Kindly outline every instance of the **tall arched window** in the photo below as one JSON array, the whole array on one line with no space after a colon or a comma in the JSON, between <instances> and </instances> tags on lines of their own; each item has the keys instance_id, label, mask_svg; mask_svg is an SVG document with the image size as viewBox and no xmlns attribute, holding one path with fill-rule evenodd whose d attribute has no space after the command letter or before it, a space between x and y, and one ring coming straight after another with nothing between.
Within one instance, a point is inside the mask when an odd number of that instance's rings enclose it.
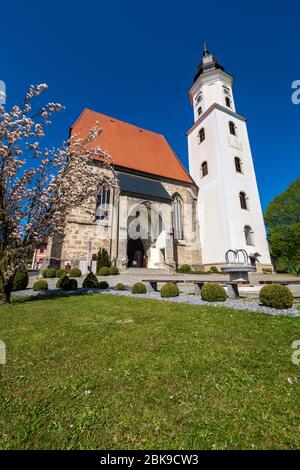
<instances>
[{"instance_id":1,"label":"tall arched window","mask_svg":"<svg viewBox=\"0 0 300 470\"><path fill-rule=\"evenodd\" d=\"M96 219L98 220L102 220L107 219L109 214L110 194L110 190L106 188L103 188L98 198L97 197L96 215Z\"/></svg>"},{"instance_id":2,"label":"tall arched window","mask_svg":"<svg viewBox=\"0 0 300 470\"><path fill-rule=\"evenodd\" d=\"M231 108L231 101L229 97L227 95L225 98L225 102L227 107Z\"/></svg>"},{"instance_id":3,"label":"tall arched window","mask_svg":"<svg viewBox=\"0 0 300 470\"><path fill-rule=\"evenodd\" d=\"M242 173L242 162L240 158L239 157L235 157L234 159L236 172Z\"/></svg>"},{"instance_id":4,"label":"tall arched window","mask_svg":"<svg viewBox=\"0 0 300 470\"><path fill-rule=\"evenodd\" d=\"M198 134L198 142L200 145L202 141L203 142L205 139L205 129L203 128L201 128Z\"/></svg>"},{"instance_id":5,"label":"tall arched window","mask_svg":"<svg viewBox=\"0 0 300 470\"><path fill-rule=\"evenodd\" d=\"M244 192L240 192L239 195L241 208L244 209L248 209L247 198L246 193Z\"/></svg>"},{"instance_id":6,"label":"tall arched window","mask_svg":"<svg viewBox=\"0 0 300 470\"><path fill-rule=\"evenodd\" d=\"M182 240L183 238L183 234L182 213L182 207L180 197L176 194L173 199L173 208L172 206L173 212L173 225L174 239L177 240Z\"/></svg>"},{"instance_id":7,"label":"tall arched window","mask_svg":"<svg viewBox=\"0 0 300 470\"><path fill-rule=\"evenodd\" d=\"M253 234L252 228L250 226L246 225L244 228L245 237L246 245L254 245Z\"/></svg>"},{"instance_id":8,"label":"tall arched window","mask_svg":"<svg viewBox=\"0 0 300 470\"><path fill-rule=\"evenodd\" d=\"M235 122L229 121L229 128L230 132L232 135L236 135L236 127L234 123Z\"/></svg>"},{"instance_id":9,"label":"tall arched window","mask_svg":"<svg viewBox=\"0 0 300 470\"><path fill-rule=\"evenodd\" d=\"M204 161L201 165L201 174L202 178L206 176L207 174L208 176L208 166L207 161Z\"/></svg>"}]
</instances>

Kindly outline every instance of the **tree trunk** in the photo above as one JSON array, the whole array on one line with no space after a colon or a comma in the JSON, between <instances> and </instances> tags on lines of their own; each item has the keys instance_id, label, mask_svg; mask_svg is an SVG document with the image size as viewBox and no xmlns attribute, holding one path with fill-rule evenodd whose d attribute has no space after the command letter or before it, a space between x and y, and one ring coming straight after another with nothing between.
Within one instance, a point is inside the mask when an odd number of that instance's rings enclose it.
<instances>
[{"instance_id":1,"label":"tree trunk","mask_svg":"<svg viewBox=\"0 0 300 470\"><path fill-rule=\"evenodd\" d=\"M3 303L10 303L11 293L11 287L10 283L4 283L1 288L1 299Z\"/></svg>"}]
</instances>

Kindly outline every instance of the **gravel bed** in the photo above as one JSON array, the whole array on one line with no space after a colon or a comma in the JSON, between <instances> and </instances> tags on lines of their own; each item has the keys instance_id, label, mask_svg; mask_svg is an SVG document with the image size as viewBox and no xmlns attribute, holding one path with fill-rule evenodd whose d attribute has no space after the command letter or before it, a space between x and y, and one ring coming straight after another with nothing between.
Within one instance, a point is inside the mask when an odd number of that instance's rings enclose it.
<instances>
[{"instance_id":1,"label":"gravel bed","mask_svg":"<svg viewBox=\"0 0 300 470\"><path fill-rule=\"evenodd\" d=\"M282 310L278 310L266 307L253 300L237 299L228 299L223 302L209 302L202 300L200 295L181 294L177 297L165 298L161 298L159 292L148 292L145 294L133 294L128 290L122 291L118 291L112 288L106 290L79 288L75 291L64 291L60 289L50 289L44 292L35 292L31 289L27 289L23 291L14 292L12 295L27 296L33 296L42 298L45 297L61 295L85 295L94 293L109 294L120 296L139 298L153 299L161 301L165 301L179 303L183 303L195 305L207 305L217 307L221 306L238 310L245 310L264 313L271 315L286 315L294 317L300 316L300 311L295 308L293 308Z\"/></svg>"}]
</instances>

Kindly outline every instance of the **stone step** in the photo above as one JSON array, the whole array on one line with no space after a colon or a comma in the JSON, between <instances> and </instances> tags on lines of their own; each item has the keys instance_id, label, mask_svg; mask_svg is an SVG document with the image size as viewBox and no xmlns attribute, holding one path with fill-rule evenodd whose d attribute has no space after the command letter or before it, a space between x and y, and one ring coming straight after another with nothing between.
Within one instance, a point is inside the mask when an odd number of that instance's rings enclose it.
<instances>
[{"instance_id":1,"label":"stone step","mask_svg":"<svg viewBox=\"0 0 300 470\"><path fill-rule=\"evenodd\" d=\"M161 268L129 268L124 272L130 274L144 275L149 276L159 274L163 275L164 274L170 274L170 273L167 269Z\"/></svg>"}]
</instances>

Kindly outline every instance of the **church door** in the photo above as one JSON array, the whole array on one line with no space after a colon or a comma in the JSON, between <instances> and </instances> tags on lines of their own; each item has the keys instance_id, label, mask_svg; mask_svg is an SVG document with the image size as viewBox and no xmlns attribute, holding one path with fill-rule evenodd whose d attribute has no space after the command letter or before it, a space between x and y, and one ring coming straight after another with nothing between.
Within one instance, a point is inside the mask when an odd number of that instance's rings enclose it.
<instances>
[{"instance_id":1,"label":"church door","mask_svg":"<svg viewBox=\"0 0 300 470\"><path fill-rule=\"evenodd\" d=\"M137 267L141 268L144 267L144 261L145 255L143 243L141 239L141 238L134 239L130 238L129 238L127 246L128 267Z\"/></svg>"}]
</instances>

